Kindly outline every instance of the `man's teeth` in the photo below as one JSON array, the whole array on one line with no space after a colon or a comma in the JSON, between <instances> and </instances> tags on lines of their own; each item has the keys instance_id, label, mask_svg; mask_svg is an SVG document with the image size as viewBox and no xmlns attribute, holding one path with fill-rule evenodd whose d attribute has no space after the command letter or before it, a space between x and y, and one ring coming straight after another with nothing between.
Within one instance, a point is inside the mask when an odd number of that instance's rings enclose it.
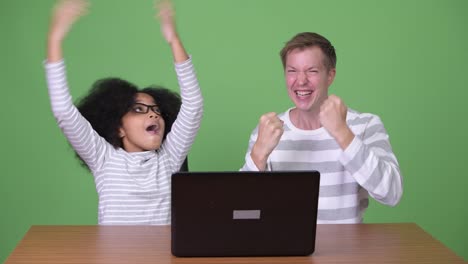
<instances>
[{"instance_id":1,"label":"man's teeth","mask_svg":"<svg viewBox=\"0 0 468 264\"><path fill-rule=\"evenodd\" d=\"M312 91L296 91L296 93L295 91L296 95L301 96L306 96L312 94Z\"/></svg>"}]
</instances>

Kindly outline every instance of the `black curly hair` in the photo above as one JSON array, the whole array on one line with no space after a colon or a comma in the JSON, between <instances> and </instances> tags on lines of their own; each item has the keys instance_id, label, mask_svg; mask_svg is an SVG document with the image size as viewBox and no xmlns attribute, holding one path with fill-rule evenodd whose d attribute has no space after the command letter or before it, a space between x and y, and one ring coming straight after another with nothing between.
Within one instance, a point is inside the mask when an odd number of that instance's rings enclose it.
<instances>
[{"instance_id":1,"label":"black curly hair","mask_svg":"<svg viewBox=\"0 0 468 264\"><path fill-rule=\"evenodd\" d=\"M122 124L121 119L131 108L134 105L137 93L144 93L150 95L158 106L161 111L161 115L165 123L165 129L163 137L163 142L170 131L180 109L181 101L179 94L163 87L157 86L150 86L140 90L137 86L125 80L117 78L104 78L96 81L92 86L88 94L77 102L77 107L80 112L88 121L96 132L113 146L116 148L123 148L123 143L119 133L119 129Z\"/></svg>"}]
</instances>

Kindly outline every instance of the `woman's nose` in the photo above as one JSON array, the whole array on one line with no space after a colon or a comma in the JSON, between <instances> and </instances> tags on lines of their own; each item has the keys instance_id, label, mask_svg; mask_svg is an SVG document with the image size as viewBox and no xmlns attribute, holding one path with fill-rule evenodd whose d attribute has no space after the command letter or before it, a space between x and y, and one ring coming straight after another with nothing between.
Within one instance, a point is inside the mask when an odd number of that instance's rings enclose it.
<instances>
[{"instance_id":1,"label":"woman's nose","mask_svg":"<svg viewBox=\"0 0 468 264\"><path fill-rule=\"evenodd\" d=\"M159 115L153 112L150 113L150 118L156 118L156 119L160 117Z\"/></svg>"}]
</instances>

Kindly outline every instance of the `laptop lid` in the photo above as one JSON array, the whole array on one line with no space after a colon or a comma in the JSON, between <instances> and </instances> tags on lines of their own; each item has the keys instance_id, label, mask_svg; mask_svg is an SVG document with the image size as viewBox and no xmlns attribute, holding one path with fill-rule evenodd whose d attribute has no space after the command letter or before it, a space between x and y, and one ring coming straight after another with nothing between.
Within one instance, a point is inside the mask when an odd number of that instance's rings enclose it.
<instances>
[{"instance_id":1,"label":"laptop lid","mask_svg":"<svg viewBox=\"0 0 468 264\"><path fill-rule=\"evenodd\" d=\"M318 171L258 172L183 172L175 173L172 178L171 239L171 249L174 256L276 256L309 255L314 253L317 215L318 197L320 182L320 175Z\"/></svg>"}]
</instances>

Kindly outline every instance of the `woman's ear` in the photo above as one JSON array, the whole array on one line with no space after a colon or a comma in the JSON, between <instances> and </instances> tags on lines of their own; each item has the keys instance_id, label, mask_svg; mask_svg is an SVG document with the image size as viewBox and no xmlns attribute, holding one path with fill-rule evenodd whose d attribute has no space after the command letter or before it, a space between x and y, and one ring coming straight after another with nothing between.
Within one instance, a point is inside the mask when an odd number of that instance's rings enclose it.
<instances>
[{"instance_id":1,"label":"woman's ear","mask_svg":"<svg viewBox=\"0 0 468 264\"><path fill-rule=\"evenodd\" d=\"M121 126L119 129L119 136L120 138L124 138L126 134L125 135L125 131Z\"/></svg>"}]
</instances>

